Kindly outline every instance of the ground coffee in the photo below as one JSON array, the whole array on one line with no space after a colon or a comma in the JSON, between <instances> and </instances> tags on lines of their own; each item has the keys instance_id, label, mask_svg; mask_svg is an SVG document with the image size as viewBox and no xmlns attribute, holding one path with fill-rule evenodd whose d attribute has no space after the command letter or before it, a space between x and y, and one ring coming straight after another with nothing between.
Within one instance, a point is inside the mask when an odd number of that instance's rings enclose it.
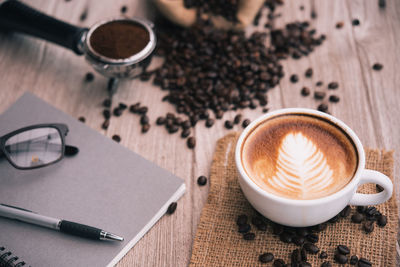
<instances>
[{"instance_id":1,"label":"ground coffee","mask_svg":"<svg viewBox=\"0 0 400 267\"><path fill-rule=\"evenodd\" d=\"M149 32L140 24L128 21L113 21L108 23L107 23L100 26L93 32L90 38L90 44L96 52L106 57L114 59L123 59L128 58L142 51L149 42L150 38Z\"/></svg>"}]
</instances>

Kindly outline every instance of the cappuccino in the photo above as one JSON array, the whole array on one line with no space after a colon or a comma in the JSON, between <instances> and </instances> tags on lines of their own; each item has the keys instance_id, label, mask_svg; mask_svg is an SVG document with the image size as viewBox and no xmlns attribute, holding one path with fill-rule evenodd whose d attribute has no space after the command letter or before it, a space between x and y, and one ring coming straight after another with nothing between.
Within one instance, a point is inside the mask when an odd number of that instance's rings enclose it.
<instances>
[{"instance_id":1,"label":"cappuccino","mask_svg":"<svg viewBox=\"0 0 400 267\"><path fill-rule=\"evenodd\" d=\"M321 198L332 194L340 190L350 182L355 173L358 163L357 151L350 137L342 130L329 121L312 115L302 114L285 114L270 118L256 126L247 136L243 143L241 150L241 157L244 170L253 182L265 191L275 195L290 199L305 200Z\"/></svg>"}]
</instances>

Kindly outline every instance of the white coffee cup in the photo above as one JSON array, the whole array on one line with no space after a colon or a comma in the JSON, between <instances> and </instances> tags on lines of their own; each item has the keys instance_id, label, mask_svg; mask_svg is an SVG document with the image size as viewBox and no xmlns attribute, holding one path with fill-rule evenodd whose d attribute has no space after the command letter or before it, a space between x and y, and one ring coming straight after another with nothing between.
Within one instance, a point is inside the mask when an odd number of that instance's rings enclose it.
<instances>
[{"instance_id":1,"label":"white coffee cup","mask_svg":"<svg viewBox=\"0 0 400 267\"><path fill-rule=\"evenodd\" d=\"M385 175L377 171L365 169L365 155L363 147L357 135L344 123L331 115L314 110L301 108L289 108L274 111L264 115L254 121L243 131L238 140L235 152L235 160L239 175L238 179L242 190L247 199L256 210L269 219L279 224L296 227L304 227L319 224L327 221L336 215L348 205L355 205L359 206L376 205L387 201L391 197L393 190L393 185L390 179ZM341 129L350 137L354 144L357 151L358 159L358 164L354 175L350 182L340 190L330 195L321 198L309 200L300 200L285 198L268 192L260 188L248 175L244 169L242 162L242 146L250 132L263 122L278 115L287 114L297 114L301 114L310 115L327 120ZM372 183L380 185L385 189L382 192L373 194L362 194L356 192L359 186L368 183Z\"/></svg>"}]
</instances>

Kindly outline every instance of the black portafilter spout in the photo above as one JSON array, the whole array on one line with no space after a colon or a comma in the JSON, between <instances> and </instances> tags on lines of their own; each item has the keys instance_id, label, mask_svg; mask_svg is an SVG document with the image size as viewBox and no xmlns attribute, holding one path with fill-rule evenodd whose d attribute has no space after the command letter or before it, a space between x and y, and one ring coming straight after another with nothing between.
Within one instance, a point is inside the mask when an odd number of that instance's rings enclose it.
<instances>
[{"instance_id":1,"label":"black portafilter spout","mask_svg":"<svg viewBox=\"0 0 400 267\"><path fill-rule=\"evenodd\" d=\"M0 0L0 28L11 31L23 33L49 41L69 49L80 55L84 54L83 47L84 35L88 29L86 28L81 28L56 19L38 11L27 5L16 0L9 0L4 2Z\"/></svg>"}]
</instances>

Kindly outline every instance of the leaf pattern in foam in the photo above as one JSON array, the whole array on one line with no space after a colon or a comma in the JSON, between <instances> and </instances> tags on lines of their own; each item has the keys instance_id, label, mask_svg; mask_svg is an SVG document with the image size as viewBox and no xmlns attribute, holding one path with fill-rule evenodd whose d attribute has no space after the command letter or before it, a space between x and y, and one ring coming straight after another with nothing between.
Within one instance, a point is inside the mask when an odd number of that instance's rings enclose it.
<instances>
[{"instance_id":1,"label":"leaf pattern in foam","mask_svg":"<svg viewBox=\"0 0 400 267\"><path fill-rule=\"evenodd\" d=\"M279 191L286 191L294 193L300 197L305 198L310 195L323 191L333 182L333 172L328 164L324 154L318 149L314 143L300 132L287 134L283 139L279 149L275 175L267 181L271 186Z\"/></svg>"}]
</instances>

